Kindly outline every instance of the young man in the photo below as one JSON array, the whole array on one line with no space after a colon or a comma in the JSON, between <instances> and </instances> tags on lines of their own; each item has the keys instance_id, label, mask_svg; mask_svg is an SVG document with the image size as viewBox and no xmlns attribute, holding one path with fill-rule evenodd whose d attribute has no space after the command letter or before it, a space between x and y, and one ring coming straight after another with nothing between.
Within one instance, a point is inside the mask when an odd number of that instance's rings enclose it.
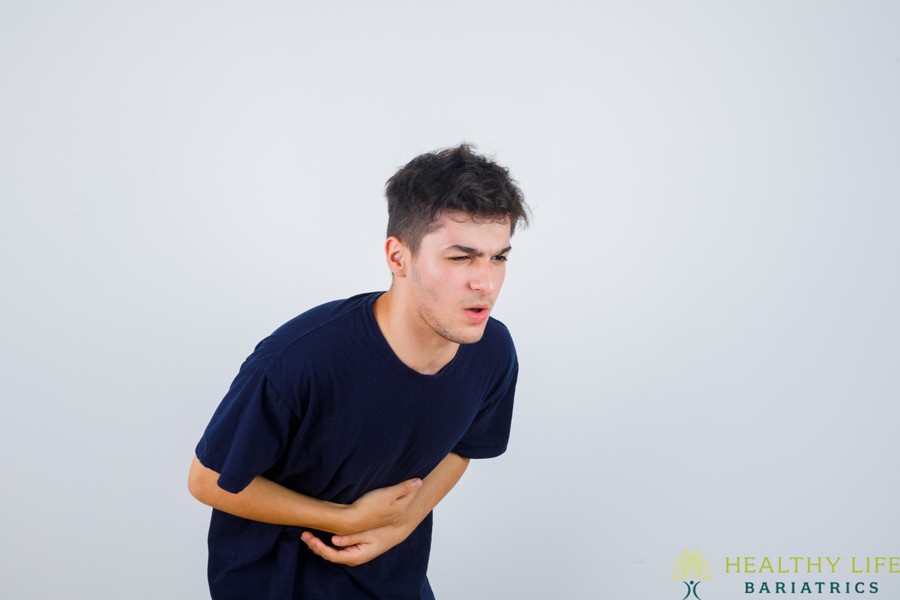
<instances>
[{"instance_id":1,"label":"young man","mask_svg":"<svg viewBox=\"0 0 900 600\"><path fill-rule=\"evenodd\" d=\"M506 169L462 146L416 157L387 182L389 220L385 254L392 276L390 290L323 304L294 318L263 340L246 360L198 444L189 477L189 490L199 501L214 507L209 534L209 585L214 599L434 599L426 574L431 539L431 511L464 473L470 458L495 457L506 450L519 363L507 328L489 316L504 280L511 235L518 224L528 222L523 196Z\"/></svg>"}]
</instances>

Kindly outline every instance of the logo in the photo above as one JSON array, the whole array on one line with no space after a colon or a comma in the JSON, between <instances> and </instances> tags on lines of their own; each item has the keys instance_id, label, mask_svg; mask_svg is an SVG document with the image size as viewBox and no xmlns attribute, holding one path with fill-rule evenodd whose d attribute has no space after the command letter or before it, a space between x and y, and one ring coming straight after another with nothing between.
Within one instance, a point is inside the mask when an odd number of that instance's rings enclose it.
<instances>
[{"instance_id":1,"label":"logo","mask_svg":"<svg viewBox=\"0 0 900 600\"><path fill-rule=\"evenodd\" d=\"M713 556L713 561L722 566L720 572L725 579L713 586L713 596L720 595L723 586L731 586L731 598L741 591L747 600L772 595L788 599L796 597L835 595L834 600L854 595L877 594L883 590L881 578L896 575L900 581L900 555L891 556L886 553L859 555L839 555L822 553L806 555L773 552L762 555L739 555ZM673 596L672 600L707 600L708 589L701 596L700 583L712 579L710 561L696 549L686 549L675 561L672 578L684 584L686 592L681 599ZM719 561L724 558L724 564Z\"/></svg>"},{"instance_id":2,"label":"logo","mask_svg":"<svg viewBox=\"0 0 900 600\"><path fill-rule=\"evenodd\" d=\"M687 548L683 554L679 556L674 565L675 569L672 578L676 580L681 580L685 585L687 589L687 593L681 600L686 600L692 596L697 600L702 600L697 592L697 588L702 581L713 579L710 570L710 564L704 556L696 548L692 554Z\"/></svg>"}]
</instances>

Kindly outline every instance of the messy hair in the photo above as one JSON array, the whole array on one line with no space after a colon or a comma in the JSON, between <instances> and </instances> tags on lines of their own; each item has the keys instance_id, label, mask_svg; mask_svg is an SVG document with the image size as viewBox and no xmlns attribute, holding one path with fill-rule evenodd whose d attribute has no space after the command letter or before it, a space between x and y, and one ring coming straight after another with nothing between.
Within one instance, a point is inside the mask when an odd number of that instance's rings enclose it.
<instances>
[{"instance_id":1,"label":"messy hair","mask_svg":"<svg viewBox=\"0 0 900 600\"><path fill-rule=\"evenodd\" d=\"M386 194L388 205L388 221L387 234L403 241L415 254L423 237L435 228L444 211L458 211L466 214L475 220L494 221L509 221L511 235L519 224L528 225L528 209L521 190L511 177L508 170L489 159L474 152L471 146L465 143L458 146L420 155L396 172L386 183Z\"/></svg>"}]
</instances>

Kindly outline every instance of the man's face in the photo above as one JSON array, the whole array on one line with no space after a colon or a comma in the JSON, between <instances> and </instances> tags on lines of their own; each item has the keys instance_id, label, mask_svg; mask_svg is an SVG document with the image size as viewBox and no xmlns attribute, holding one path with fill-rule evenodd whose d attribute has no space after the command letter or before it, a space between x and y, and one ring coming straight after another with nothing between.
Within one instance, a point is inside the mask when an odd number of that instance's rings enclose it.
<instances>
[{"instance_id":1,"label":"man's face","mask_svg":"<svg viewBox=\"0 0 900 600\"><path fill-rule=\"evenodd\" d=\"M463 213L449 211L438 220L439 227L422 238L419 248L410 263L410 279L414 305L424 325L444 339L461 344L478 342L483 335L487 320L504 280L507 256L510 250L510 228L508 220L497 221L475 220Z\"/></svg>"}]
</instances>

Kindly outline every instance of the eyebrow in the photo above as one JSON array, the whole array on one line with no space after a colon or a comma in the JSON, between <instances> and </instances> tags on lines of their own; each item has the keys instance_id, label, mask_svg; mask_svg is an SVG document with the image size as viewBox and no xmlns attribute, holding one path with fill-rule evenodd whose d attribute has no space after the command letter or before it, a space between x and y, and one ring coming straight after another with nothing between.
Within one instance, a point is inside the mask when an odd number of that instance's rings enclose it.
<instances>
[{"instance_id":1,"label":"eyebrow","mask_svg":"<svg viewBox=\"0 0 900 600\"><path fill-rule=\"evenodd\" d=\"M474 248L461 245L453 245L446 248L445 250L453 250L478 257L484 256L484 253ZM498 256L507 253L511 250L511 246L507 246L507 247L494 254L494 256Z\"/></svg>"}]
</instances>

